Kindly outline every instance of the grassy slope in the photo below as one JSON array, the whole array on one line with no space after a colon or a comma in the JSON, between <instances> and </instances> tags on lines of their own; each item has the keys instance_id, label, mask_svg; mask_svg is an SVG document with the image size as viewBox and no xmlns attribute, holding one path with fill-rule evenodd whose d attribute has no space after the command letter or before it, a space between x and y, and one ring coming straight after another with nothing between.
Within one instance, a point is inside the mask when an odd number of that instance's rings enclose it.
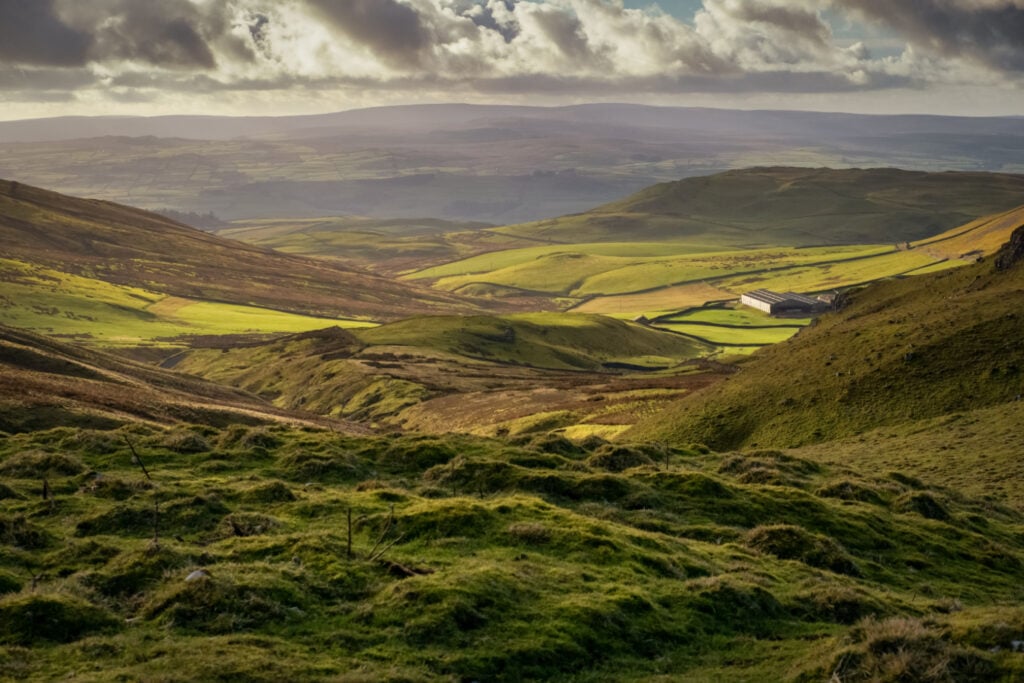
<instances>
[{"instance_id":1,"label":"grassy slope","mask_svg":"<svg viewBox=\"0 0 1024 683\"><path fill-rule=\"evenodd\" d=\"M817 324L787 342L762 351L731 381L682 403L636 431L637 436L681 442L701 441L720 449L753 444L787 446L848 437L871 428L1008 402L1024 391L1024 349L1020 305L1024 287L1024 268L1020 264L1006 271L996 271L991 260L959 269L937 274L882 283L857 292L843 312L822 317Z\"/></svg>"},{"instance_id":2,"label":"grassy slope","mask_svg":"<svg viewBox=\"0 0 1024 683\"><path fill-rule=\"evenodd\" d=\"M370 344L423 347L491 361L554 369L600 370L607 363L622 363L640 366L666 366L707 353L710 349L698 343L632 324L600 316L541 313L501 317L439 317L407 320L357 332L359 338Z\"/></svg>"},{"instance_id":3,"label":"grassy slope","mask_svg":"<svg viewBox=\"0 0 1024 683\"><path fill-rule=\"evenodd\" d=\"M890 243L924 238L976 218L1017 206L1024 191L1024 177L1001 174L961 173L919 173L893 169L841 170L794 168L756 168L656 185L623 200L605 205L587 213L497 229L505 234L564 243L631 240L654 241L702 239L718 245L763 246L866 243Z\"/></svg>"},{"instance_id":4,"label":"grassy slope","mask_svg":"<svg viewBox=\"0 0 1024 683\"><path fill-rule=\"evenodd\" d=\"M473 306L457 296L415 287L322 261L277 253L221 238L186 227L153 214L105 202L77 199L14 183L0 182L0 234L6 258L91 278L185 298L254 306L318 316L387 319L441 311L473 311Z\"/></svg>"},{"instance_id":5,"label":"grassy slope","mask_svg":"<svg viewBox=\"0 0 1024 683\"><path fill-rule=\"evenodd\" d=\"M221 236L286 253L333 259L387 274L392 274L424 267L423 263L434 263L460 259L481 251L492 251L522 245L521 241L486 232L475 232L491 224L451 222L433 219L374 219L362 217L337 217L316 219L268 220L237 221L216 232ZM457 239L449 238L450 234L457 235Z\"/></svg>"},{"instance_id":6,"label":"grassy slope","mask_svg":"<svg viewBox=\"0 0 1024 683\"><path fill-rule=\"evenodd\" d=\"M0 292L0 323L53 335L68 336L102 346L180 346L193 336L240 334L263 335L319 329L329 324L352 327L373 325L364 321L312 317L270 309L168 296L141 288L114 284L101 280L7 259L0 259L0 277L3 283Z\"/></svg>"},{"instance_id":7,"label":"grassy slope","mask_svg":"<svg viewBox=\"0 0 1024 683\"><path fill-rule=\"evenodd\" d=\"M189 421L203 421L213 424L247 423L252 424L282 421L310 421L310 417L286 412L242 391L130 361L98 351L85 349L21 330L0 326L0 432L32 431L59 425L75 425L108 428L140 421L167 424Z\"/></svg>"},{"instance_id":8,"label":"grassy slope","mask_svg":"<svg viewBox=\"0 0 1024 683\"><path fill-rule=\"evenodd\" d=\"M620 431L653 405L684 394L715 379L639 371L673 367L710 353L712 347L690 339L598 316L535 314L493 318L481 317L412 319L371 329L345 332L339 330L304 334L266 344L228 350L194 350L181 357L178 369L262 395L283 408L296 408L358 420L439 433L451 431L481 433L541 431L586 423L592 432Z\"/></svg>"},{"instance_id":9,"label":"grassy slope","mask_svg":"<svg viewBox=\"0 0 1024 683\"><path fill-rule=\"evenodd\" d=\"M1019 606L1022 547L1019 513L942 489L924 487L905 475L867 475L768 452L729 456L651 447L575 446L558 438L513 444L469 438L348 438L315 430L192 427L169 432L135 425L118 432L60 429L13 437L0 444L0 548L0 666L18 680L386 680L761 681L794 680L921 680L927 670L957 681L1018 681L1024 665L1009 645L1024 632L1024 613ZM145 461L151 482L134 465L121 436L129 435ZM49 478L51 501L38 500L40 479ZM159 543L153 543L153 505L160 508Z\"/></svg>"}]
</instances>

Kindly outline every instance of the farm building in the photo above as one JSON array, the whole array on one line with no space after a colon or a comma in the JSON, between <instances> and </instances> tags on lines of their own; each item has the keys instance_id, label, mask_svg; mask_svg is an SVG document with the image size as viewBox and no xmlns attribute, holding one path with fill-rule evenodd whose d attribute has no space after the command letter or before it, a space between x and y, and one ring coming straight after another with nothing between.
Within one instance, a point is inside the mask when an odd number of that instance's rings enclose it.
<instances>
[{"instance_id":1,"label":"farm building","mask_svg":"<svg viewBox=\"0 0 1024 683\"><path fill-rule=\"evenodd\" d=\"M820 300L791 292L779 293L768 290L760 289L741 295L741 304L757 309L774 316L788 316L811 315L827 311L830 305Z\"/></svg>"}]
</instances>

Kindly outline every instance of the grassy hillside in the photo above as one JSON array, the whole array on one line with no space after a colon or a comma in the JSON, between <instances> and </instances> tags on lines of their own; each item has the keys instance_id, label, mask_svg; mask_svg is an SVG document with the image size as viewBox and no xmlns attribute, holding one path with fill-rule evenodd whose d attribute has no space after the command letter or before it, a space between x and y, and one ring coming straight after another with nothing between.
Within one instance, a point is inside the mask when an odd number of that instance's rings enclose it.
<instances>
[{"instance_id":1,"label":"grassy hillside","mask_svg":"<svg viewBox=\"0 0 1024 683\"><path fill-rule=\"evenodd\" d=\"M314 316L337 318L389 319L433 312L474 311L473 305L458 297L405 284L322 261L282 254L220 238L176 223L157 215L105 202L77 199L11 182L0 182L0 233L5 259L121 286L193 300L252 306Z\"/></svg>"},{"instance_id":2,"label":"grassy hillside","mask_svg":"<svg viewBox=\"0 0 1024 683\"><path fill-rule=\"evenodd\" d=\"M193 343L196 337L234 335L262 338L277 333L289 333L321 328L328 324L350 327L373 326L366 321L317 317L284 312L272 309L171 296L142 288L110 283L102 280L8 259L0 259L0 323L58 336L69 337L103 347L173 347Z\"/></svg>"},{"instance_id":3,"label":"grassy hillside","mask_svg":"<svg viewBox=\"0 0 1024 683\"><path fill-rule=\"evenodd\" d=\"M657 317L707 302L730 299L757 287L784 291L819 292L860 285L889 277L940 271L970 262L997 249L1024 215L1022 177L984 174L925 174L886 169L843 171L820 169L767 168L733 172L661 185L591 212L530 224L481 231L544 243L477 254L410 272L404 279L431 282L436 289L497 298L530 296L551 298L562 307L589 313Z\"/></svg>"},{"instance_id":4,"label":"grassy hillside","mask_svg":"<svg viewBox=\"0 0 1024 683\"><path fill-rule=\"evenodd\" d=\"M112 429L128 423L171 424L200 421L210 424L265 424L279 422L312 423L315 418L285 411L242 391L62 342L21 330L0 326L0 434L33 431L59 426ZM339 422L335 428L351 429Z\"/></svg>"},{"instance_id":5,"label":"grassy hillside","mask_svg":"<svg viewBox=\"0 0 1024 683\"><path fill-rule=\"evenodd\" d=\"M614 435L665 401L676 398L719 378L717 374L694 375L695 365L667 372L713 351L712 346L693 339L597 316L561 314L537 314L502 317L440 317L412 319L365 330L324 330L243 348L194 350L175 359L177 369L259 394L283 408L297 408L371 423L437 433L462 432L485 434L539 432L568 427L576 434Z\"/></svg>"},{"instance_id":6,"label":"grassy hillside","mask_svg":"<svg viewBox=\"0 0 1024 683\"><path fill-rule=\"evenodd\" d=\"M730 381L683 402L638 428L636 435L685 443L699 441L721 449L744 445L789 446L853 436L865 430L1014 401L1024 392L1024 348L1020 304L1024 288L1024 264L997 270L996 259L937 274L886 282L855 292L843 312L822 317L818 323L787 342L761 351ZM1024 239L1024 227L1013 232L1017 250Z\"/></svg>"},{"instance_id":7,"label":"grassy hillside","mask_svg":"<svg viewBox=\"0 0 1024 683\"><path fill-rule=\"evenodd\" d=\"M358 337L367 343L375 345L423 347L493 362L561 370L597 370L613 364L626 364L641 367L667 367L685 359L696 357L711 350L693 341L602 316L542 313L508 316L503 318L483 317L439 317L407 320L357 332Z\"/></svg>"},{"instance_id":8,"label":"grassy hillside","mask_svg":"<svg viewBox=\"0 0 1024 683\"><path fill-rule=\"evenodd\" d=\"M492 224L451 222L435 219L377 219L349 216L314 219L275 219L236 221L216 231L222 236L282 252L331 259L389 275L422 268L427 264L456 260L479 252L510 248L529 243L479 230Z\"/></svg>"},{"instance_id":9,"label":"grassy hillside","mask_svg":"<svg viewBox=\"0 0 1024 683\"><path fill-rule=\"evenodd\" d=\"M577 446L556 437L512 444L493 440L419 437L354 438L308 429L194 426L167 431L136 425L113 431L58 429L11 437L0 444L0 546L0 661L5 672L20 679L277 680L675 680L716 681L925 680L1012 681L1024 674L1024 663L1011 645L1024 631L1024 611L1020 609L1021 513L942 489L924 487L903 473L866 475L768 451L728 456L660 447ZM146 468L134 466L127 436Z\"/></svg>"},{"instance_id":10,"label":"grassy hillside","mask_svg":"<svg viewBox=\"0 0 1024 683\"><path fill-rule=\"evenodd\" d=\"M866 244L892 243L925 238L971 220L1018 206L1024 193L1024 176L980 173L925 173L888 169L853 169L843 170L769 167L741 170L656 185L627 198L581 214L496 229L503 234L565 244L582 242L702 240L713 244L740 246L792 246L857 243Z\"/></svg>"}]
</instances>

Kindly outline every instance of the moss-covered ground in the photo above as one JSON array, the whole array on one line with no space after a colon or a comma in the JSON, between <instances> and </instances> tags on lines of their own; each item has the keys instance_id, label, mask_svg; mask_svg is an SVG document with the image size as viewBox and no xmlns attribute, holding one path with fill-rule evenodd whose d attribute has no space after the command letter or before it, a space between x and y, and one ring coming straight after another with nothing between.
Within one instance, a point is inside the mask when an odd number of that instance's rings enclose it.
<instances>
[{"instance_id":1,"label":"moss-covered ground","mask_svg":"<svg viewBox=\"0 0 1024 683\"><path fill-rule=\"evenodd\" d=\"M861 473L768 450L719 455L702 448L614 445L593 437L575 443L557 435L504 441L462 437L343 437L327 431L281 427L179 427L167 431L135 424L113 431L59 429L4 437L0 450L0 673L9 679L98 681L461 680L829 680L1013 681L1024 675L1024 656L1013 651L1024 635L1022 514L999 503L920 483L907 473Z\"/></svg>"}]
</instances>

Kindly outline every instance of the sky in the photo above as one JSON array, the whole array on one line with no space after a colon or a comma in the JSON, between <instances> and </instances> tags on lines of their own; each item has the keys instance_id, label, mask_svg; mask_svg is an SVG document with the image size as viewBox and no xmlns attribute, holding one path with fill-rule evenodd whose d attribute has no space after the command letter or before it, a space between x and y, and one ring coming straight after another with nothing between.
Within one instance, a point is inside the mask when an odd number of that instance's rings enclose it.
<instances>
[{"instance_id":1,"label":"sky","mask_svg":"<svg viewBox=\"0 0 1024 683\"><path fill-rule=\"evenodd\" d=\"M190 114L275 115L329 112L371 106L433 102L460 102L552 105L588 102L629 102L661 105L960 115L1024 115L1024 0L661 0L656 4L647 0L0 0L0 120L66 115L143 115Z\"/></svg>"}]
</instances>

